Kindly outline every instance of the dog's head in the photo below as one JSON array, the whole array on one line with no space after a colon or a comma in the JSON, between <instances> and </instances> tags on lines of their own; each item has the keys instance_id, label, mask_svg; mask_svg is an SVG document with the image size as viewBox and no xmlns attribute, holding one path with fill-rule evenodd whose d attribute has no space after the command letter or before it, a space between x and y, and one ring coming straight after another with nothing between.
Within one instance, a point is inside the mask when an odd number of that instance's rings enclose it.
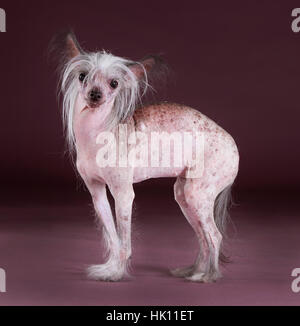
<instances>
[{"instance_id":1,"label":"dog's head","mask_svg":"<svg viewBox=\"0 0 300 326\"><path fill-rule=\"evenodd\" d=\"M134 61L119 57L105 51L93 52L87 52L82 49L76 39L73 33L68 33L61 37L59 41L62 44L60 54L62 60L61 87L61 91L63 95L63 113L69 145L74 144L73 124L74 108L77 97L81 95L81 99L84 104L81 110L100 110L105 105L111 105L111 112L105 123L107 128L114 126L124 121L133 114L137 104L149 86L148 73L152 70L156 71L158 67L163 63L159 56L149 56L140 61Z\"/></svg>"},{"instance_id":2,"label":"dog's head","mask_svg":"<svg viewBox=\"0 0 300 326\"><path fill-rule=\"evenodd\" d=\"M80 47L73 34L68 34L66 38L66 53L68 60L63 72L62 87L65 92L70 84L74 83L76 87L85 100L87 108L97 108L106 103L111 103L123 93L126 92L127 100L136 100L140 93L140 90L147 87L147 72L151 70L155 63L155 57L150 57L140 62L136 62L119 57L105 51L93 52L92 53L84 52Z\"/></svg>"}]
</instances>

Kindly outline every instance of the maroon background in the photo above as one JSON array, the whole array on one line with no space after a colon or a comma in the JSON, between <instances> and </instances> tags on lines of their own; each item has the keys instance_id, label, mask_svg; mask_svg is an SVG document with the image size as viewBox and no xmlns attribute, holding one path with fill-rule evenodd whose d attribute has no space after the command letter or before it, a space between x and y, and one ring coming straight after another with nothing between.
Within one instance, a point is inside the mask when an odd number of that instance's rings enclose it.
<instances>
[{"instance_id":1,"label":"maroon background","mask_svg":"<svg viewBox=\"0 0 300 326\"><path fill-rule=\"evenodd\" d=\"M293 215L297 224L298 207L293 200L297 199L300 179L299 133L299 117L300 35L291 31L291 9L300 6L298 1L198 1L197 5L187 1L163 1L157 2L131 1L24 1L20 2L3 0L0 5L7 13L7 33L0 33L0 58L1 156L0 165L2 216L4 221L2 231L5 237L12 232L12 239L3 245L15 245L24 241L14 239L13 234L24 224L29 235L35 233L35 225L49 218L63 220L65 216L59 205L78 205L85 208L79 221L90 215L92 209L87 206L88 194L78 189L78 182L64 149L60 112L56 97L57 80L53 67L47 61L47 48L50 40L57 31L67 27L73 28L82 46L89 50L106 49L117 55L138 59L149 53L163 53L174 73L163 99L184 103L201 111L224 127L237 141L241 157L240 172L234 190L242 208L236 213L241 219L241 229L247 234L247 215L254 225L252 229L264 233L252 220L260 214L250 214L246 203L260 211L268 197L269 210L263 210L265 219L274 217L274 205L292 216L277 219L289 227ZM172 191L172 180L153 180L137 186L144 196L141 201L145 207L151 208L157 191L167 196L161 207L167 207L185 223L179 211L171 201ZM8 255L1 258L0 267L6 264L6 269L17 263L8 248ZM158 209L151 216L154 232L161 213ZM5 303L28 303L16 294ZM290 268L298 264L292 258L284 275L290 277ZM68 300L57 301L54 294L52 299L41 303L68 303ZM251 250L258 244L253 239L244 246ZM32 268L29 258L23 260L30 275ZM61 247L50 247L49 252L62 250ZM34 241L25 253L37 247ZM102 301L84 301L80 302L106 304ZM90 219L88 233L94 231ZM8 210L11 206L19 207L18 211ZM287 239L275 238L280 242L285 241L290 237L285 233ZM29 213L23 210L24 206L31 207ZM98 242L93 242L90 247L94 249ZM37 253L32 262L42 256ZM74 212L69 211L65 214L70 217ZM196 299L186 303L199 303ZM280 238L281 224L277 229ZM57 230L54 226L53 233L54 238ZM93 262L92 256L87 263ZM267 299L264 303L273 303Z\"/></svg>"},{"instance_id":2,"label":"maroon background","mask_svg":"<svg viewBox=\"0 0 300 326\"><path fill-rule=\"evenodd\" d=\"M46 60L46 53L49 40L59 30L69 26L73 27L81 44L89 50L107 49L118 55L138 59L149 53L163 52L174 73L175 81L170 83L166 99L186 104L198 109L216 121L233 135L239 147L241 155L241 166L238 183L242 188L281 187L291 187L299 185L300 180L298 143L299 99L299 84L300 68L299 61L300 45L299 34L293 33L290 26L292 21L291 10L298 3L287 1L200 2L197 6L188 3L160 1L159 5L145 2L91 1L80 2L70 1L28 1L24 2L2 1L1 5L7 11L7 33L1 33L1 74L0 82L1 96L2 145L1 182L29 183L73 183L74 176L69 164L62 158L63 140L60 113L55 96L56 77Z\"/></svg>"}]
</instances>

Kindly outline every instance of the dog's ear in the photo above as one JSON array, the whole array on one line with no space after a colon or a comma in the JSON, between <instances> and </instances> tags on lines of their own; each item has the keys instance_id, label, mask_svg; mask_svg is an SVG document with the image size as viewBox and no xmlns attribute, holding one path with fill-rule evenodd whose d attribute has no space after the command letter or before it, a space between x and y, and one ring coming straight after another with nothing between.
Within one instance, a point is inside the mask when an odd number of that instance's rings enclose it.
<instances>
[{"instance_id":1,"label":"dog's ear","mask_svg":"<svg viewBox=\"0 0 300 326\"><path fill-rule=\"evenodd\" d=\"M139 80L144 80L146 76L145 75L146 73L147 77L148 83L152 85L158 82L161 84L159 85L165 84L169 74L169 68L162 56L163 55L149 55L136 63L129 66L129 67Z\"/></svg>"},{"instance_id":2,"label":"dog's ear","mask_svg":"<svg viewBox=\"0 0 300 326\"><path fill-rule=\"evenodd\" d=\"M65 46L66 56L69 60L79 55L83 52L73 32L69 32L66 36L65 42Z\"/></svg>"},{"instance_id":3,"label":"dog's ear","mask_svg":"<svg viewBox=\"0 0 300 326\"><path fill-rule=\"evenodd\" d=\"M145 73L148 74L156 64L156 60L154 56L149 56L136 63L129 66L129 67L131 70L139 80L144 78L145 77Z\"/></svg>"},{"instance_id":4,"label":"dog's ear","mask_svg":"<svg viewBox=\"0 0 300 326\"><path fill-rule=\"evenodd\" d=\"M129 66L131 70L135 75L139 81L143 81L147 80L147 84L151 86L152 90L157 88L161 89L164 88L171 72L169 67L165 61L163 56L161 54L157 55L149 55L145 57L141 60Z\"/></svg>"},{"instance_id":5,"label":"dog's ear","mask_svg":"<svg viewBox=\"0 0 300 326\"><path fill-rule=\"evenodd\" d=\"M159 56L149 55L143 59L129 66L129 67L139 80L145 78L145 73L148 75L157 64L160 60L160 58Z\"/></svg>"},{"instance_id":6,"label":"dog's ear","mask_svg":"<svg viewBox=\"0 0 300 326\"><path fill-rule=\"evenodd\" d=\"M65 30L58 33L54 36L50 42L48 49L48 58L49 62L55 64L59 70L71 59L85 52L81 48L73 32L69 30Z\"/></svg>"}]
</instances>

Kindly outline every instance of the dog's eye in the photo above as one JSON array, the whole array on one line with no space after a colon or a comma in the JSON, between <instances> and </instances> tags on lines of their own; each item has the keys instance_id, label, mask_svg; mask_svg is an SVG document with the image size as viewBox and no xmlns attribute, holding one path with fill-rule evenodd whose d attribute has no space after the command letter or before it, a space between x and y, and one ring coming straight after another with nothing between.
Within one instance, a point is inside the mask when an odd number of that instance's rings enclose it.
<instances>
[{"instance_id":1,"label":"dog's eye","mask_svg":"<svg viewBox=\"0 0 300 326\"><path fill-rule=\"evenodd\" d=\"M83 82L86 76L86 74L84 73L80 73L79 77L79 81L82 82Z\"/></svg>"},{"instance_id":2,"label":"dog's eye","mask_svg":"<svg viewBox=\"0 0 300 326\"><path fill-rule=\"evenodd\" d=\"M112 79L110 83L110 86L114 89L116 89L118 86L118 81L114 79Z\"/></svg>"}]
</instances>

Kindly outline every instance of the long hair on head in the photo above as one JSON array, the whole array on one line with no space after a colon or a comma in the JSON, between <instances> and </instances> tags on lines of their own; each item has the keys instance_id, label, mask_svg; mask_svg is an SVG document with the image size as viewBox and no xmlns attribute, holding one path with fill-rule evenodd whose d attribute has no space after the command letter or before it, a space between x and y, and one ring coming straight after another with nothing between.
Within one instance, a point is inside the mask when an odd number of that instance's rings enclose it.
<instances>
[{"instance_id":1,"label":"long hair on head","mask_svg":"<svg viewBox=\"0 0 300 326\"><path fill-rule=\"evenodd\" d=\"M73 127L74 109L75 104L80 88L78 82L78 78L80 73L84 72L86 76L84 82L91 80L98 70L102 73L118 79L119 86L114 101L112 109L103 126L108 130L125 121L133 114L136 108L142 104L141 101L142 97L147 103L147 98L143 95L156 92L154 88L155 82L159 82L159 88L161 88L169 72L169 68L163 59L162 55L149 55L138 61L134 61L113 55L107 51L89 52L82 49L78 42L72 29L67 29L60 32L55 35L50 42L48 49L48 58L57 63L56 65L59 75L58 94L58 98L62 98L62 117L67 147L72 159L76 144Z\"/></svg>"},{"instance_id":2,"label":"long hair on head","mask_svg":"<svg viewBox=\"0 0 300 326\"><path fill-rule=\"evenodd\" d=\"M79 90L78 81L78 77L81 72L85 72L86 76L84 82L89 82L99 70L104 74L118 79L120 89L115 97L113 106L110 114L105 122L105 128L108 130L123 122L132 115L135 110L137 105L141 103L141 98L146 92L149 87L147 73L145 68L142 63L115 56L103 50L95 53L88 53L84 52L76 56L67 62L63 67L60 79L60 90L63 96L63 122L65 130L68 147L71 152L75 149L75 140L73 128L74 106ZM142 72L144 78L138 78L130 67L137 65Z\"/></svg>"}]
</instances>

